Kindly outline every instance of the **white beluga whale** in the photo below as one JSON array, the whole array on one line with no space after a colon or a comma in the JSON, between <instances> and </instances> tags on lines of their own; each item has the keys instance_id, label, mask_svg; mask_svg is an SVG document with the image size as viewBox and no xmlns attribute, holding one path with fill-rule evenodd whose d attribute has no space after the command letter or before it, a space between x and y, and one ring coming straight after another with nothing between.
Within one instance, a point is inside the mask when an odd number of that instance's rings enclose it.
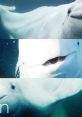
<instances>
[{"instance_id":1,"label":"white beluga whale","mask_svg":"<svg viewBox=\"0 0 82 117\"><path fill-rule=\"evenodd\" d=\"M45 6L35 9L32 11L24 13L17 13L13 10L15 10L15 7L8 7L1 5L0 6L0 13L1 21L3 26L7 31L10 36L10 39L20 39L37 38L35 39L42 38L46 39L51 38L57 39L66 38L82 38L82 32L81 34L82 28L81 26L82 22L82 3L78 1L75 1L71 3L58 6L51 6L49 7Z\"/></svg>"},{"instance_id":2,"label":"white beluga whale","mask_svg":"<svg viewBox=\"0 0 82 117\"><path fill-rule=\"evenodd\" d=\"M50 77L57 78L73 78L78 77L78 78L82 77L82 62L81 64L82 56L82 39L21 39L17 40L17 43L15 43L15 39L11 40L11 42L13 41L13 44L8 41L10 41L10 40L4 39L5 40L1 40L0 53L2 53L1 57L0 58L0 77L2 78L7 77L5 78L14 77L33 78L52 78ZM7 48L7 43L10 43L8 50Z\"/></svg>"},{"instance_id":3,"label":"white beluga whale","mask_svg":"<svg viewBox=\"0 0 82 117\"><path fill-rule=\"evenodd\" d=\"M19 79L0 79L0 111L1 109L0 117L23 117L21 116L28 117L30 114L30 117L34 117L34 114L37 117L46 117L52 110L55 105L55 103L59 101L60 100L65 99L78 93L82 90L82 80L80 79L52 79L54 78L48 79L26 79L23 78ZM8 113L6 113L6 109L3 105L4 104L8 105L8 109L9 109ZM2 104L2 108L1 107Z\"/></svg>"},{"instance_id":4,"label":"white beluga whale","mask_svg":"<svg viewBox=\"0 0 82 117\"><path fill-rule=\"evenodd\" d=\"M80 39L46 39L20 39L19 42L19 54L18 61L16 66L17 66L18 77L29 78L63 78L73 78L78 77L78 78L82 77L82 66L81 62L82 58L82 40Z\"/></svg>"}]
</instances>

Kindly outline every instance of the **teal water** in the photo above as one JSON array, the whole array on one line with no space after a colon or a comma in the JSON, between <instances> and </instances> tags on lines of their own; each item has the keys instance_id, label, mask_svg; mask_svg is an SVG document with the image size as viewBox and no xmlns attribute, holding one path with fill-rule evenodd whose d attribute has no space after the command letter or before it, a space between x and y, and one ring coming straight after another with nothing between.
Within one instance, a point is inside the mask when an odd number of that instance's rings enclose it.
<instances>
[{"instance_id":1,"label":"teal water","mask_svg":"<svg viewBox=\"0 0 82 117\"><path fill-rule=\"evenodd\" d=\"M67 3L74 1L75 0L0 0L1 5L2 4L11 5L16 5L18 11L24 11L31 10L37 7L44 6L42 5L47 6L45 5L49 6L53 6L62 4Z\"/></svg>"},{"instance_id":2,"label":"teal water","mask_svg":"<svg viewBox=\"0 0 82 117\"><path fill-rule=\"evenodd\" d=\"M76 95L62 101L58 103L57 104L53 109L52 113L50 117L82 117L82 92L81 92Z\"/></svg>"}]
</instances>

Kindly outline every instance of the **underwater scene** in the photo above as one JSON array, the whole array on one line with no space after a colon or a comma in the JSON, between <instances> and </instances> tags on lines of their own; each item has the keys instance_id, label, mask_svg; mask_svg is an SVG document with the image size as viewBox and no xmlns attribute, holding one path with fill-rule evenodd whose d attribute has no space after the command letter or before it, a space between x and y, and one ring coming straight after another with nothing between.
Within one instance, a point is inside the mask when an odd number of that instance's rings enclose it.
<instances>
[{"instance_id":1,"label":"underwater scene","mask_svg":"<svg viewBox=\"0 0 82 117\"><path fill-rule=\"evenodd\" d=\"M0 117L38 117L79 117L77 116L82 117L82 79L59 79L53 78L49 79L45 78L37 79L39 78L34 79L33 77L32 79L26 78L15 79L17 78L14 79L0 79Z\"/></svg>"},{"instance_id":2,"label":"underwater scene","mask_svg":"<svg viewBox=\"0 0 82 117\"><path fill-rule=\"evenodd\" d=\"M81 78L82 76L82 62L81 64L82 56L82 39L17 39L1 39L0 48L0 54L1 52L0 61L0 78Z\"/></svg>"},{"instance_id":3,"label":"underwater scene","mask_svg":"<svg viewBox=\"0 0 82 117\"><path fill-rule=\"evenodd\" d=\"M82 117L82 0L0 0L0 117Z\"/></svg>"}]
</instances>

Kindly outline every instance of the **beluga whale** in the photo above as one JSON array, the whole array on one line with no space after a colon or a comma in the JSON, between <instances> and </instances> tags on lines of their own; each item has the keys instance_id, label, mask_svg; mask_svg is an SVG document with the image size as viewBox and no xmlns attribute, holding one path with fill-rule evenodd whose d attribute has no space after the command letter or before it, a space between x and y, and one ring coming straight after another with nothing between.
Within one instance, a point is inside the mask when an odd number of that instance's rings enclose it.
<instances>
[{"instance_id":1,"label":"beluga whale","mask_svg":"<svg viewBox=\"0 0 82 117\"><path fill-rule=\"evenodd\" d=\"M5 28L9 35L10 39L29 39L27 38L31 39L35 38L36 39L42 38L46 39L50 38L59 39L64 38L62 39L71 38L69 39L75 38L73 39L78 38L76 39L80 38L81 40L82 36L82 26L81 28L82 20L82 1L77 0L71 3L66 4L57 6L44 6L40 7L28 12L22 13L18 13L15 11L16 7L14 6L8 6L0 5L0 17L3 27Z\"/></svg>"},{"instance_id":2,"label":"beluga whale","mask_svg":"<svg viewBox=\"0 0 82 117\"><path fill-rule=\"evenodd\" d=\"M53 109L55 110L54 105L56 108L56 103L61 100L66 100L69 96L69 98L76 95L77 93L77 96L80 91L81 93L82 87L82 80L80 79L52 79L54 78L48 79L26 79L22 78L20 79L0 79L0 117L30 117L28 116L32 117L36 116L37 117L45 117L49 116ZM77 101L78 102L79 102L78 98ZM81 102L80 103L81 105Z\"/></svg>"},{"instance_id":3,"label":"beluga whale","mask_svg":"<svg viewBox=\"0 0 82 117\"><path fill-rule=\"evenodd\" d=\"M19 45L18 43L19 53L18 60L16 66L16 76L21 78L77 78L75 77L80 78L82 77L82 62L81 64L82 56L82 39L19 39Z\"/></svg>"}]
</instances>

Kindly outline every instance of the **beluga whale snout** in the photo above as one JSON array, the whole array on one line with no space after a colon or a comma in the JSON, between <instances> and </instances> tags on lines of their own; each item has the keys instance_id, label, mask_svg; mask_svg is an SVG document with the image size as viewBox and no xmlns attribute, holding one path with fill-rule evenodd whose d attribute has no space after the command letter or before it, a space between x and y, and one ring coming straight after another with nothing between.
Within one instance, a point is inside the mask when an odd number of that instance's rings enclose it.
<instances>
[{"instance_id":1,"label":"beluga whale snout","mask_svg":"<svg viewBox=\"0 0 82 117\"><path fill-rule=\"evenodd\" d=\"M70 15L70 17L78 19L82 19L82 3L77 3L72 9Z\"/></svg>"}]
</instances>

